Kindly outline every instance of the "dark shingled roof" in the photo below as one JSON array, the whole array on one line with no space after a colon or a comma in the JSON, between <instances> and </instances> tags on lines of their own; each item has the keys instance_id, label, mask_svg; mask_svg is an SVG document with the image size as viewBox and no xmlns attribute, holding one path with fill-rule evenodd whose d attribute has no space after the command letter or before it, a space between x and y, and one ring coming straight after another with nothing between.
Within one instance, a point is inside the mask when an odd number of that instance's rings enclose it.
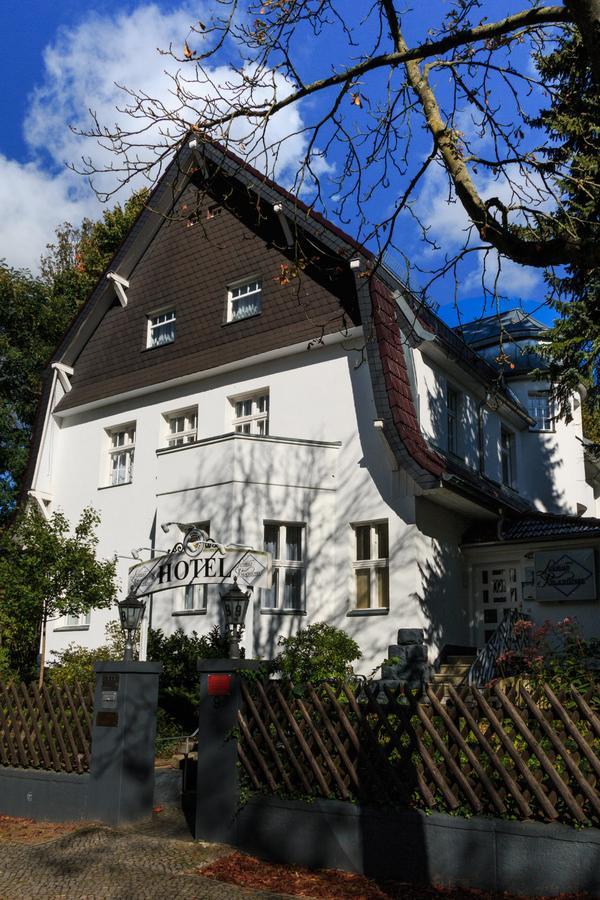
<instances>
[{"instance_id":1,"label":"dark shingled roof","mask_svg":"<svg viewBox=\"0 0 600 900\"><path fill-rule=\"evenodd\" d=\"M575 538L600 537L600 519L591 517L583 517L540 513L501 519L496 523L483 524L479 523L468 530L463 537L463 544L503 542L537 541Z\"/></svg>"}]
</instances>

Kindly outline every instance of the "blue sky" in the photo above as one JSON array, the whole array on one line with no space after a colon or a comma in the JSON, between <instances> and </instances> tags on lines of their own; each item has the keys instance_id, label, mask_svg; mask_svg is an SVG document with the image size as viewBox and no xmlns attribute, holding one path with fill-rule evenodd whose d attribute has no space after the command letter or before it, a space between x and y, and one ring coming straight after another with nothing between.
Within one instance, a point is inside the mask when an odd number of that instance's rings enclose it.
<instances>
[{"instance_id":1,"label":"blue sky","mask_svg":"<svg viewBox=\"0 0 600 900\"><path fill-rule=\"evenodd\" d=\"M96 109L105 121L114 121L121 96L113 83L117 81L166 96L167 84L163 71L168 62L155 51L158 46L165 47L171 40L180 47L191 22L209 13L211 2L153 3L125 2L83 3L73 0L28 0L27 4L9 3L3 9L4 42L0 65L2 69L0 152L0 256L11 265L37 270L40 258L57 225L67 220L76 225L85 216L98 217L102 208L82 177L71 173L64 164L94 150L90 142L71 134L68 124L87 125L89 107ZM440 173L434 171L423 185L419 199L440 239L458 235L465 222L455 204L447 205ZM544 289L540 274L511 264L504 273L504 290L511 295L502 308L522 303L526 309L536 309L544 297ZM477 316L481 310L481 292L478 286L479 270L475 264L462 278L460 304L463 321ZM450 283L437 288L436 299L441 302L440 313L451 322L455 317ZM292 140L281 174L284 179L303 149L300 138ZM308 41L302 52L308 68L321 62L323 47ZM282 118L277 128L294 130L312 110L306 108ZM403 223L402 240L417 253L422 252L415 232L408 220ZM549 318L543 310L537 314L543 319ZM335 172L335 157L328 163ZM448 5L440 0L440 9ZM502 8L511 8L510 0Z\"/></svg>"}]
</instances>

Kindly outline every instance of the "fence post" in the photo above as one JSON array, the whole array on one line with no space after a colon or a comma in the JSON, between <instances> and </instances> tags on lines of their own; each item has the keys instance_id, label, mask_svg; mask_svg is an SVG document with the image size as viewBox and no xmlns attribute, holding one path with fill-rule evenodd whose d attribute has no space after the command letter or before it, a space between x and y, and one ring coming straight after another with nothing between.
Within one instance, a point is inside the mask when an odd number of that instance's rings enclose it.
<instances>
[{"instance_id":1,"label":"fence post","mask_svg":"<svg viewBox=\"0 0 600 900\"><path fill-rule=\"evenodd\" d=\"M94 665L96 679L90 773L90 810L92 817L113 825L135 821L151 815L153 803L156 720L159 676L163 665L155 662L121 662L99 662Z\"/></svg>"},{"instance_id":2,"label":"fence post","mask_svg":"<svg viewBox=\"0 0 600 900\"><path fill-rule=\"evenodd\" d=\"M238 713L241 703L240 670L257 669L262 664L256 660L235 659L199 660L200 686L197 785L195 839L224 843L235 843L236 817L239 805L239 784L237 742L233 733L237 726Z\"/></svg>"}]
</instances>

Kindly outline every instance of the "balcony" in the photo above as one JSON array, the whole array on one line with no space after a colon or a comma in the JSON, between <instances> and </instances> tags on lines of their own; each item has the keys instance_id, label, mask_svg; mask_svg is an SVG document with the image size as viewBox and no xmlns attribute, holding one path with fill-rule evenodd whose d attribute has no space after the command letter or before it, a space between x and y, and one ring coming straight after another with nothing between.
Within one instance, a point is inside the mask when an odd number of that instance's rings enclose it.
<instances>
[{"instance_id":1,"label":"balcony","mask_svg":"<svg viewBox=\"0 0 600 900\"><path fill-rule=\"evenodd\" d=\"M173 448L165 448L157 451L157 495L169 494L222 485L263 485L335 491L337 456L342 442L326 442L271 436L258 436L235 433L229 433Z\"/></svg>"}]
</instances>

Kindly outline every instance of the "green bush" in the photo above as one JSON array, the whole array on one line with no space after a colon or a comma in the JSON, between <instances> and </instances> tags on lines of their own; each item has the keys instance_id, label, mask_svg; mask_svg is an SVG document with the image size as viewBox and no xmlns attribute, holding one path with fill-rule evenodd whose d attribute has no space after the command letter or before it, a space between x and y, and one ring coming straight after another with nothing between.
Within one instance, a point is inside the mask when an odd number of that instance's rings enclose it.
<instances>
[{"instance_id":1,"label":"green bush","mask_svg":"<svg viewBox=\"0 0 600 900\"><path fill-rule=\"evenodd\" d=\"M94 682L93 664L98 661L114 661L123 659L124 645L124 639L119 622L113 621L108 623L105 629L105 644L92 648L72 643L61 651L52 651L51 655L56 658L50 663L46 673L46 677L49 683L59 686L90 683Z\"/></svg>"},{"instance_id":2,"label":"green bush","mask_svg":"<svg viewBox=\"0 0 600 900\"><path fill-rule=\"evenodd\" d=\"M274 669L298 687L310 682L315 683L326 680L343 681L353 674L352 663L360 659L362 655L357 643L342 630L326 623L316 623L298 631L297 635L279 638L279 645L283 648L274 661Z\"/></svg>"},{"instance_id":3,"label":"green bush","mask_svg":"<svg viewBox=\"0 0 600 900\"><path fill-rule=\"evenodd\" d=\"M161 629L150 629L148 637L148 658L162 663L163 669L159 684L159 705L170 719L179 725L180 733L192 731L197 727L197 709L199 698L199 676L196 663L200 659L227 658L228 654L228 641L216 625L205 635L199 636L195 631L190 635L186 635L181 628L168 636L163 633Z\"/></svg>"}]
</instances>

